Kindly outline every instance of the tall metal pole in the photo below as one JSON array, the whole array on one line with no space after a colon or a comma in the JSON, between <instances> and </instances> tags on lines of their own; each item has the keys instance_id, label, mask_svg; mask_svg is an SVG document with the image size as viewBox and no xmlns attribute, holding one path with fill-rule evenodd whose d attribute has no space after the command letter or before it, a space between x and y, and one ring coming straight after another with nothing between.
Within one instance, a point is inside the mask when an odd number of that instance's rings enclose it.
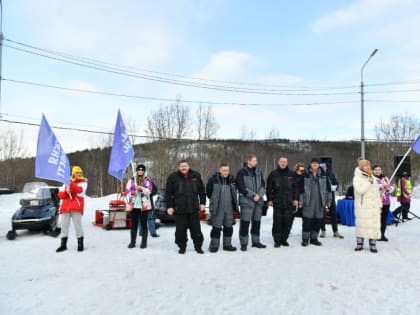
<instances>
[{"instance_id":1,"label":"tall metal pole","mask_svg":"<svg viewBox=\"0 0 420 315\"><path fill-rule=\"evenodd\" d=\"M2 77L2 54L3 42L2 23L2 1L0 0L0 118L2 118L1 103L1 95Z\"/></svg>"},{"instance_id":2,"label":"tall metal pole","mask_svg":"<svg viewBox=\"0 0 420 315\"><path fill-rule=\"evenodd\" d=\"M366 151L365 152L366 142L365 136L364 109L364 90L363 75L363 71L365 67L372 57L377 53L378 49L375 49L364 64L361 69L361 158L365 159Z\"/></svg>"}]
</instances>

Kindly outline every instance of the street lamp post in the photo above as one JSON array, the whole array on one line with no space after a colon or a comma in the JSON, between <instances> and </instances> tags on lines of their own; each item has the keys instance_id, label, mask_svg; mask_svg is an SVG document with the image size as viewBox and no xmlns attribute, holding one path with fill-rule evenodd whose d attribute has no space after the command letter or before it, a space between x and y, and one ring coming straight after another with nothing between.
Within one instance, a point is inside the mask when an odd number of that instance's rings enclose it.
<instances>
[{"instance_id":1,"label":"street lamp post","mask_svg":"<svg viewBox=\"0 0 420 315\"><path fill-rule=\"evenodd\" d=\"M2 76L2 54L3 42L2 23L2 1L0 0L0 118L2 118L1 105L1 94Z\"/></svg>"},{"instance_id":2,"label":"street lamp post","mask_svg":"<svg viewBox=\"0 0 420 315\"><path fill-rule=\"evenodd\" d=\"M366 142L365 137L364 118L364 90L363 75L363 71L365 67L372 57L377 53L378 49L374 49L374 50L371 54L367 60L363 65L361 69L361 158L365 159L365 146Z\"/></svg>"}]
</instances>

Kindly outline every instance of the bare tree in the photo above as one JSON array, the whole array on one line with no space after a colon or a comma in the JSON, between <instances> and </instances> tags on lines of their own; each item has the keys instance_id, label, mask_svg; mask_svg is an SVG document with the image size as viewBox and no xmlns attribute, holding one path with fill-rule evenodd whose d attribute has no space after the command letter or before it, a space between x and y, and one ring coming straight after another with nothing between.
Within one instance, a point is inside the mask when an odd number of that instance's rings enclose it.
<instances>
[{"instance_id":1,"label":"bare tree","mask_svg":"<svg viewBox=\"0 0 420 315\"><path fill-rule=\"evenodd\" d=\"M274 139L279 139L280 137L280 130L276 127L272 127L268 134L267 135L267 139L273 140Z\"/></svg>"},{"instance_id":2,"label":"bare tree","mask_svg":"<svg viewBox=\"0 0 420 315\"><path fill-rule=\"evenodd\" d=\"M147 120L147 127L146 133L155 140L172 138L173 139L181 139L185 137L189 134L191 127L191 117L189 107L182 104L182 103L179 97L174 105L166 106L161 105L157 110L151 113Z\"/></svg>"},{"instance_id":3,"label":"bare tree","mask_svg":"<svg viewBox=\"0 0 420 315\"><path fill-rule=\"evenodd\" d=\"M253 129L249 129L245 126L242 126L241 131L240 138L243 140L255 140L256 138L256 133Z\"/></svg>"},{"instance_id":4,"label":"bare tree","mask_svg":"<svg viewBox=\"0 0 420 315\"><path fill-rule=\"evenodd\" d=\"M107 147L111 147L113 142L113 129L112 131L110 130L109 132L100 134L93 137L92 137L90 142L91 142L92 147L102 149Z\"/></svg>"},{"instance_id":5,"label":"bare tree","mask_svg":"<svg viewBox=\"0 0 420 315\"><path fill-rule=\"evenodd\" d=\"M23 145L23 131L20 132L20 135L18 135L12 130L8 129L0 135L0 161L13 159L16 158L24 158L27 153Z\"/></svg>"},{"instance_id":6,"label":"bare tree","mask_svg":"<svg viewBox=\"0 0 420 315\"><path fill-rule=\"evenodd\" d=\"M378 140L393 141L391 142L411 141L417 138L420 132L420 120L407 113L403 114L398 114L391 116L390 122L381 122L375 126L376 137Z\"/></svg>"},{"instance_id":7,"label":"bare tree","mask_svg":"<svg viewBox=\"0 0 420 315\"><path fill-rule=\"evenodd\" d=\"M129 117L125 119L125 124L127 131L128 135L130 136L131 142L134 147L135 144L136 138L135 136L136 132L136 128L137 124L136 121L135 121Z\"/></svg>"},{"instance_id":8,"label":"bare tree","mask_svg":"<svg viewBox=\"0 0 420 315\"><path fill-rule=\"evenodd\" d=\"M208 105L205 109L201 103L196 112L196 123L198 136L198 140L206 140L216 137L219 127L218 123L217 123L213 113L212 105Z\"/></svg>"},{"instance_id":9,"label":"bare tree","mask_svg":"<svg viewBox=\"0 0 420 315\"><path fill-rule=\"evenodd\" d=\"M380 143L374 147L372 154L376 161L380 162L386 169L390 173L394 170L393 159L395 155L403 155L412 143L418 136L420 133L420 120L414 116L407 113L403 114L398 114L392 115L390 121L386 122L382 121L375 126L376 139L381 142L385 141L385 143ZM412 168L417 169L420 164L420 160L416 154L413 154L411 161Z\"/></svg>"}]
</instances>

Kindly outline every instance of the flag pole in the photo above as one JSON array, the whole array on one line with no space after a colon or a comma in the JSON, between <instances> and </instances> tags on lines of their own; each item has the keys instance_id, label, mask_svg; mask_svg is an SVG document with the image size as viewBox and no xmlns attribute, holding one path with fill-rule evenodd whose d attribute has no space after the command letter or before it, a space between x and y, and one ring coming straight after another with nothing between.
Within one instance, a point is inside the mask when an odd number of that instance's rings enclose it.
<instances>
[{"instance_id":1,"label":"flag pole","mask_svg":"<svg viewBox=\"0 0 420 315\"><path fill-rule=\"evenodd\" d=\"M401 166L410 152L411 152L412 148L412 146L410 146L410 147L407 151L403 157L400 161L390 178L389 181L389 182L393 182L392 181L396 174L398 170Z\"/></svg>"}]
</instances>

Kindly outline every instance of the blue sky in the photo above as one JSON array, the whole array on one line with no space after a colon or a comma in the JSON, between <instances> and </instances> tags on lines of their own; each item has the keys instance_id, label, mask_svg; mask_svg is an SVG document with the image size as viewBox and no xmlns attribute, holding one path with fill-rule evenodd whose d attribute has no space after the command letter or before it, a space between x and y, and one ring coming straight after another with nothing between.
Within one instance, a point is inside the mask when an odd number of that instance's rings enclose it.
<instances>
[{"instance_id":1,"label":"blue sky","mask_svg":"<svg viewBox=\"0 0 420 315\"><path fill-rule=\"evenodd\" d=\"M132 67L193 77L233 82L249 82L249 87L271 89L273 85L303 93L317 94L326 93L334 95L263 95L221 91L187 87L131 78L79 67L35 56L4 47L2 76L6 78L74 88L156 97L174 98L178 95L187 100L262 104L258 106L214 105L213 109L220 127L218 138L239 138L244 130L253 131L258 139L265 138L273 127L279 130L279 137L295 139L360 139L360 68L375 48L380 49L365 68L364 84L402 82L394 85L366 86L366 136L373 139L375 123L388 120L392 114L407 113L420 119L420 1L410 0L302 1L177 1L80 0L46 1L3 0L3 33L6 38L44 48ZM2 89L1 111L5 119L39 123L44 112L51 125L57 125L107 131L113 131L118 107L126 121L135 127L135 134L145 134L147 116L163 102L84 94L3 82ZM98 146L103 137L72 131L55 131L66 152ZM35 152L37 128L8 124L0 121L0 130L11 129L24 132L24 137L29 153ZM320 104L308 106L289 106L309 103ZM198 104L190 104L193 113ZM390 92L396 90L410 90L410 92Z\"/></svg>"}]
</instances>

